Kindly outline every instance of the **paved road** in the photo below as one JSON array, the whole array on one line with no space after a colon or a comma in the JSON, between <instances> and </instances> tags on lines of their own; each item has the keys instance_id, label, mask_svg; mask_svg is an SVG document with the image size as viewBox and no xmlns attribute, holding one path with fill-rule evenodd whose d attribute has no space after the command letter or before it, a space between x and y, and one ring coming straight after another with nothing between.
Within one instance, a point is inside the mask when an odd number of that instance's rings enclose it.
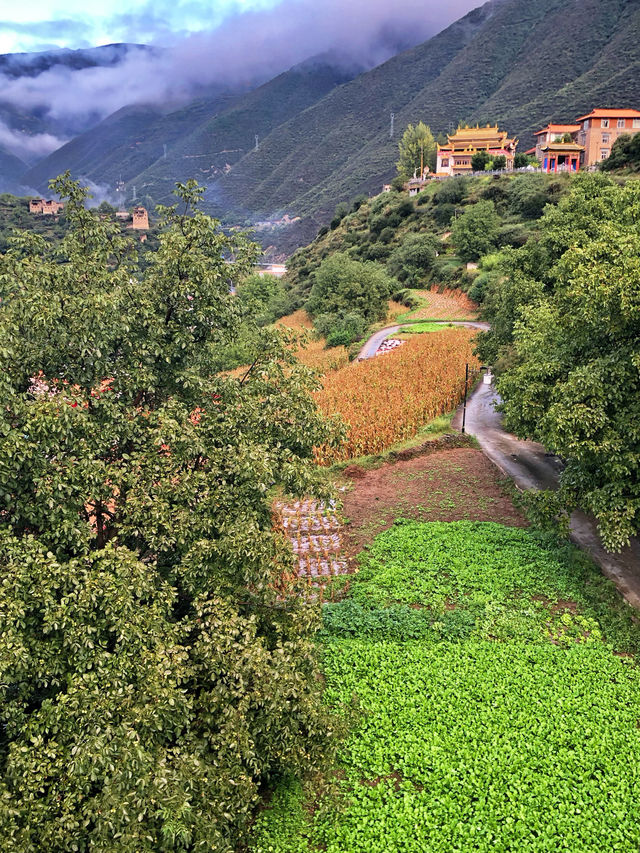
<instances>
[{"instance_id":1,"label":"paved road","mask_svg":"<svg viewBox=\"0 0 640 853\"><path fill-rule=\"evenodd\" d=\"M466 431L475 436L485 454L522 489L533 490L556 488L562 467L560 459L546 452L543 446L534 442L521 440L503 430L501 424L502 415L495 411L494 405L499 399L493 387L480 383L467 402ZM637 538L619 554L611 554L603 548L594 519L577 510L570 518L570 538L583 549L588 552L606 576L614 582L621 593L632 606L640 609L640 542ZM463 413L459 410L453 420L453 426L460 429Z\"/></svg>"},{"instance_id":2,"label":"paved road","mask_svg":"<svg viewBox=\"0 0 640 853\"><path fill-rule=\"evenodd\" d=\"M373 357L384 340L390 335L397 333L400 329L402 325L392 325L382 329L371 336L363 346L358 356L358 360L364 360ZM444 326L451 324L471 328L476 328L482 330L488 330L490 326L486 323L466 321L441 321ZM428 321L431 322L439 322L437 321Z\"/></svg>"}]
</instances>

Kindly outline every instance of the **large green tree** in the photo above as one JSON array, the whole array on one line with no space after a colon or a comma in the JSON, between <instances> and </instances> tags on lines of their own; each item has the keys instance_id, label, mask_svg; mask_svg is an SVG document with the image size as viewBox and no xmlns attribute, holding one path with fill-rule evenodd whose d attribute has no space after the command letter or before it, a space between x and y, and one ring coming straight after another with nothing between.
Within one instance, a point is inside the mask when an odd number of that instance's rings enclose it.
<instances>
[{"instance_id":1,"label":"large green tree","mask_svg":"<svg viewBox=\"0 0 640 853\"><path fill-rule=\"evenodd\" d=\"M308 311L313 315L324 313L343 315L348 312L357 311L368 323L385 318L387 308L387 302L394 288L394 281L387 276L383 268L375 262L364 262L353 259L345 253L335 253L324 259L314 274L314 282L309 299L306 305Z\"/></svg>"},{"instance_id":2,"label":"large green tree","mask_svg":"<svg viewBox=\"0 0 640 853\"><path fill-rule=\"evenodd\" d=\"M275 332L265 332L259 357L240 379L210 373L214 349L234 337L240 311L229 285L250 270L256 248L238 236L230 238L196 208L201 191L191 182L179 187L180 207L164 208L160 247L142 274L136 263L134 244L113 224L84 209L86 191L63 176L51 187L65 199L70 230L56 247L33 234L20 234L0 261L0 352L2 356L0 426L0 829L5 849L19 851L95 851L236 850L242 843L262 785L283 772L301 772L317 765L332 727L320 704L320 688L312 639L317 611L295 586L292 551L272 524L269 495L274 486L298 495L318 485L312 447L332 438L308 395L314 380L294 361Z\"/></svg>"},{"instance_id":3,"label":"large green tree","mask_svg":"<svg viewBox=\"0 0 640 853\"><path fill-rule=\"evenodd\" d=\"M615 551L640 530L640 183L631 181L622 187L603 177L584 175L574 179L570 193L554 208L548 207L541 220L541 237L520 249L505 251L500 276L493 278L485 309L493 329L481 338L480 353L483 360L505 365L497 386L503 398L506 423L520 435L536 439L566 460L560 492L568 508L579 506L596 516L606 546Z\"/></svg>"},{"instance_id":4,"label":"large green tree","mask_svg":"<svg viewBox=\"0 0 640 853\"><path fill-rule=\"evenodd\" d=\"M496 246L499 234L500 224L500 218L492 201L488 200L481 200L466 208L463 214L456 219L452 229L451 240L462 260L467 261L477 261L483 255L488 253Z\"/></svg>"},{"instance_id":5,"label":"large green tree","mask_svg":"<svg viewBox=\"0 0 640 853\"><path fill-rule=\"evenodd\" d=\"M433 172L436 162L436 143L430 128L421 121L416 125L409 124L398 144L399 152L399 159L397 163L398 176L406 181L415 174L420 175L420 169L428 166Z\"/></svg>"}]
</instances>

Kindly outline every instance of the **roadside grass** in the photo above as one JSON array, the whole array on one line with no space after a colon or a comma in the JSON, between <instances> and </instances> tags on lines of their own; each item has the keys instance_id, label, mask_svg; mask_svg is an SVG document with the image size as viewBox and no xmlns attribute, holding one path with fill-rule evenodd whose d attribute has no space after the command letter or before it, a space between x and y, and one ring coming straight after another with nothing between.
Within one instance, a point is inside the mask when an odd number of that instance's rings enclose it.
<instances>
[{"instance_id":1,"label":"roadside grass","mask_svg":"<svg viewBox=\"0 0 640 853\"><path fill-rule=\"evenodd\" d=\"M314 797L288 780L277 790L273 808L259 816L252 853L299 853L322 850L331 853L448 853L455 851L522 853L632 851L640 845L640 695L640 628L614 587L580 550L532 531L479 522L400 522L376 538L358 574L350 576L347 598L324 606L324 626L321 634L327 702L351 724L333 773L338 795Z\"/></svg>"}]
</instances>

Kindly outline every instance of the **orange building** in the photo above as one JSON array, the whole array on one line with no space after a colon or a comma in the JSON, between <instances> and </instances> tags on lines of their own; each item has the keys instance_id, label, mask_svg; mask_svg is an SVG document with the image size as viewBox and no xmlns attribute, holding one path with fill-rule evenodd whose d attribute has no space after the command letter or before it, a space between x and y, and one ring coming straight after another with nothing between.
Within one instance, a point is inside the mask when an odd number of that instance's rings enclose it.
<instances>
[{"instance_id":1,"label":"orange building","mask_svg":"<svg viewBox=\"0 0 640 853\"><path fill-rule=\"evenodd\" d=\"M594 109L588 114L577 119L579 129L576 135L576 141L584 148L583 167L593 167L603 160L608 158L611 152L611 148L616 139L623 134L635 134L640 132L640 111L633 109L614 108L616 109Z\"/></svg>"},{"instance_id":2,"label":"orange building","mask_svg":"<svg viewBox=\"0 0 640 853\"><path fill-rule=\"evenodd\" d=\"M575 172L579 171L585 147L577 143L577 135L580 129L580 124L550 124L535 133L536 139L535 154L545 172L571 171Z\"/></svg>"},{"instance_id":3,"label":"orange building","mask_svg":"<svg viewBox=\"0 0 640 853\"><path fill-rule=\"evenodd\" d=\"M149 225L148 212L144 207L140 206L133 207L132 220L132 228L140 230L149 230Z\"/></svg>"},{"instance_id":4,"label":"orange building","mask_svg":"<svg viewBox=\"0 0 640 853\"><path fill-rule=\"evenodd\" d=\"M490 157L502 156L506 158L506 170L512 170L518 140L514 138L509 138L507 132L499 131L498 126L487 125L486 127L459 127L454 135L448 135L448 144L437 146L437 160L436 175L451 175L468 174L472 172L471 160L473 155L481 151L486 151Z\"/></svg>"},{"instance_id":5,"label":"orange building","mask_svg":"<svg viewBox=\"0 0 640 853\"><path fill-rule=\"evenodd\" d=\"M40 199L30 199L29 208L30 214L49 215L56 215L64 208L64 204L55 200L47 200L39 198Z\"/></svg>"}]
</instances>

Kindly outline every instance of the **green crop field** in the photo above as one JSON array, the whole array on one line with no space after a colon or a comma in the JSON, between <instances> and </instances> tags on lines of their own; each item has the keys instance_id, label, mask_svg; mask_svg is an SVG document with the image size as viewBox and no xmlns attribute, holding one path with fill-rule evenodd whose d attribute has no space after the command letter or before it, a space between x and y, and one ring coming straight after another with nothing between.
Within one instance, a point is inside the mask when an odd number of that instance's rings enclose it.
<instances>
[{"instance_id":1,"label":"green crop field","mask_svg":"<svg viewBox=\"0 0 640 853\"><path fill-rule=\"evenodd\" d=\"M635 661L640 633L614 589L584 557L569 547L555 548L528 531L490 523L402 523L377 537L345 600L326 605L323 634L326 700L349 721L350 733L342 744L330 794L318 796L285 779L256 825L253 853L291 853L320 850L330 853L445 853L475 851L633 851L640 843L640 673Z\"/></svg>"}]
</instances>

